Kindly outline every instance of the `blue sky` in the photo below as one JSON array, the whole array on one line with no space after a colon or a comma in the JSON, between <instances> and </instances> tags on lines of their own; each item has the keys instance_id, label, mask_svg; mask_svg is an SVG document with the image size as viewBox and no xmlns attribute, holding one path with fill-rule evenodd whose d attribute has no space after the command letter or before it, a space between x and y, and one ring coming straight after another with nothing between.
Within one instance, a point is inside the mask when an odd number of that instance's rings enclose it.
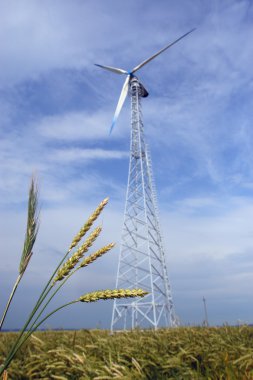
<instances>
[{"instance_id":1,"label":"blue sky","mask_svg":"<svg viewBox=\"0 0 253 380\"><path fill-rule=\"evenodd\" d=\"M97 63L130 69L192 28L197 27L196 31L181 41L142 69L138 76L151 95L142 102L146 139L150 146L160 209L160 216L166 249L166 258L176 311L183 324L201 324L204 317L202 297L206 298L210 324L246 322L252 323L253 239L253 134L252 129L253 103L252 50L253 10L251 1L188 0L147 2L143 0L122 2L114 0L77 1L9 1L1 3L0 25L1 59L0 84L0 229L1 252L0 285L1 309L16 277L25 232L27 195L31 174L35 172L39 178L41 206L41 227L31 263L18 291L5 327L16 328L22 324L26 314L55 265L86 218L102 199L109 195L110 201L102 217L103 233L96 247L111 241L117 242L117 248L75 277L61 294L55 305L78 297L88 290L114 287L117 266L128 170L128 157L130 130L130 108L128 99L113 133L110 137L109 129L122 84L122 77L100 70L93 63ZM102 302L95 305L78 305L59 314L48 322L49 327L109 327L112 304Z\"/></svg>"}]
</instances>

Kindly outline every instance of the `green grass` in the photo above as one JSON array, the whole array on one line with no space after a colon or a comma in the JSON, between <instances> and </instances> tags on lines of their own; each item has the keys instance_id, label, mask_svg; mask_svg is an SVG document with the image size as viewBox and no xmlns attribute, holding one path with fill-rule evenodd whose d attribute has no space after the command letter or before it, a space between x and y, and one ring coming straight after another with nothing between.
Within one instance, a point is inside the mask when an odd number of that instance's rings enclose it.
<instances>
[{"instance_id":1,"label":"green grass","mask_svg":"<svg viewBox=\"0 0 253 380\"><path fill-rule=\"evenodd\" d=\"M178 379L185 380L204 379L217 380L227 379L232 380L253 379L253 328L245 326L231 327L211 328L193 327L171 329L161 329L155 332L151 330L116 333L112 335L106 330L54 331L36 332L18 353L8 369L9 379L100 379L127 379L131 380L144 379ZM2 362L15 337L15 333L0 333L0 359Z\"/></svg>"}]
</instances>

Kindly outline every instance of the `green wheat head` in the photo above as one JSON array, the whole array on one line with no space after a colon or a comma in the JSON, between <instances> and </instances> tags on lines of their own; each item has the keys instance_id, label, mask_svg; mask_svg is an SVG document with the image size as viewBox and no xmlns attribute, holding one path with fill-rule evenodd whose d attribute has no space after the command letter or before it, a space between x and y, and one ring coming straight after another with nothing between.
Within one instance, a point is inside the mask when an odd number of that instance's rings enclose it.
<instances>
[{"instance_id":1,"label":"green wheat head","mask_svg":"<svg viewBox=\"0 0 253 380\"><path fill-rule=\"evenodd\" d=\"M29 194L28 204L27 225L26 232L23 250L19 266L19 274L23 274L27 267L32 255L32 251L37 235L39 227L39 223L38 200L38 187L35 179L33 176L31 183Z\"/></svg>"}]
</instances>

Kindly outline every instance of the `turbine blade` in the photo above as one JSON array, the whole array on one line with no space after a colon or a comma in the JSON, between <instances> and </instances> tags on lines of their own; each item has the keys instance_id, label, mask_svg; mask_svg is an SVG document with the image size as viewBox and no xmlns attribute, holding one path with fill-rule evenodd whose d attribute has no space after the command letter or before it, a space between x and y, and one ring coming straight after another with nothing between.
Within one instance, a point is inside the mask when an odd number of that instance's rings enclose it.
<instances>
[{"instance_id":1,"label":"turbine blade","mask_svg":"<svg viewBox=\"0 0 253 380\"><path fill-rule=\"evenodd\" d=\"M132 70L132 73L136 72L138 70L148 63L149 62L155 58L163 52L179 41L185 37L189 34L193 32L196 28L194 28L185 34L180 37L176 40L165 47L152 56L141 63Z\"/></svg>"},{"instance_id":2,"label":"turbine blade","mask_svg":"<svg viewBox=\"0 0 253 380\"><path fill-rule=\"evenodd\" d=\"M99 67L110 71L118 74L128 74L128 72L122 69L112 67L108 66L101 65L99 64L94 64Z\"/></svg>"},{"instance_id":3,"label":"turbine blade","mask_svg":"<svg viewBox=\"0 0 253 380\"><path fill-rule=\"evenodd\" d=\"M130 75L128 75L123 85L122 89L118 102L113 119L109 134L111 134L116 122L123 105L125 101L127 95L129 82L130 78Z\"/></svg>"}]
</instances>

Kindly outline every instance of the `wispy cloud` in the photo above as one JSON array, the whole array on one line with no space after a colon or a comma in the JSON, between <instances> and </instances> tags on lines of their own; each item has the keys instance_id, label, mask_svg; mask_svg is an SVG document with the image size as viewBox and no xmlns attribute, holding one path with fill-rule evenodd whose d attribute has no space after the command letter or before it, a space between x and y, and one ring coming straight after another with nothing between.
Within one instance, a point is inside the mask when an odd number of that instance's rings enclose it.
<instances>
[{"instance_id":1,"label":"wispy cloud","mask_svg":"<svg viewBox=\"0 0 253 380\"><path fill-rule=\"evenodd\" d=\"M120 159L129 157L129 153L127 152L111 150L95 149L63 149L59 150L54 150L51 155L50 160L54 161L67 162L79 161L81 162L85 161L88 162L91 160L97 160Z\"/></svg>"},{"instance_id":2,"label":"wispy cloud","mask_svg":"<svg viewBox=\"0 0 253 380\"><path fill-rule=\"evenodd\" d=\"M108 111L98 111L93 113L83 112L69 112L65 114L50 116L44 118L36 123L36 127L40 135L52 139L73 141L78 140L106 139L108 139L108 125L105 124L105 120L109 119Z\"/></svg>"}]
</instances>

